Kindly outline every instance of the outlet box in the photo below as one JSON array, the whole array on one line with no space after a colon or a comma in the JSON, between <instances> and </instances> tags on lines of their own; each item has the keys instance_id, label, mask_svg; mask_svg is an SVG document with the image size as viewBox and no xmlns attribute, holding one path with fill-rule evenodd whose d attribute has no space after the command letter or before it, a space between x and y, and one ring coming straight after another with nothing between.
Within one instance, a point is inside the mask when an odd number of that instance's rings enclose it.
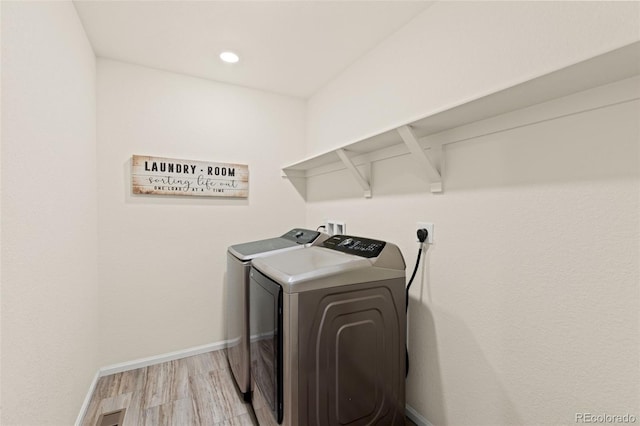
<instances>
[{"instance_id":1,"label":"outlet box","mask_svg":"<svg viewBox=\"0 0 640 426\"><path fill-rule=\"evenodd\" d=\"M433 223L423 222L418 222L417 224L416 231L423 228L427 230L428 234L425 243L432 244L433 244L434 238L434 225Z\"/></svg>"},{"instance_id":2,"label":"outlet box","mask_svg":"<svg viewBox=\"0 0 640 426\"><path fill-rule=\"evenodd\" d=\"M325 223L325 229L327 234L331 236L334 235L342 235L346 234L346 226L345 222L328 219Z\"/></svg>"}]
</instances>

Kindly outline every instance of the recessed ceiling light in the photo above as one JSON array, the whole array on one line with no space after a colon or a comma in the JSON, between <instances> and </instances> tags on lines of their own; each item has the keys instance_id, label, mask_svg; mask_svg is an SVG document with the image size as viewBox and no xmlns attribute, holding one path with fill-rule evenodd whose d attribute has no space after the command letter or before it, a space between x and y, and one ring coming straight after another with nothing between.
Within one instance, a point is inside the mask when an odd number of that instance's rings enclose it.
<instances>
[{"instance_id":1,"label":"recessed ceiling light","mask_svg":"<svg viewBox=\"0 0 640 426\"><path fill-rule=\"evenodd\" d=\"M229 51L225 51L220 54L220 59L225 62L228 63L236 63L239 61L239 57L236 53Z\"/></svg>"}]
</instances>

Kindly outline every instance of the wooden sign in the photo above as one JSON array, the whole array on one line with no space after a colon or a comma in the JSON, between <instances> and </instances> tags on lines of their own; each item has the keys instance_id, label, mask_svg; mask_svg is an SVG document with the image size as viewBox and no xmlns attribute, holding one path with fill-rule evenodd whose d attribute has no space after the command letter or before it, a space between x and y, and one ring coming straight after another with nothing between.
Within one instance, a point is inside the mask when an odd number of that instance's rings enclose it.
<instances>
[{"instance_id":1,"label":"wooden sign","mask_svg":"<svg viewBox=\"0 0 640 426\"><path fill-rule=\"evenodd\" d=\"M173 195L203 196L210 197L225 197L248 198L249 176L248 165L206 162L133 155L132 162L132 190L134 194Z\"/></svg>"}]
</instances>

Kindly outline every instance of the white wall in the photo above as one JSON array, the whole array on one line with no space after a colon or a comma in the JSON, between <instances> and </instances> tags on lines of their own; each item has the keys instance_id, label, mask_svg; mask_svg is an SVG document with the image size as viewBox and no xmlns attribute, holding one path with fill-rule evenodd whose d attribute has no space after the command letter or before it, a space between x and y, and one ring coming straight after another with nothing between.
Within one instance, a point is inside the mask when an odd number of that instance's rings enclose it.
<instances>
[{"instance_id":1,"label":"white wall","mask_svg":"<svg viewBox=\"0 0 640 426\"><path fill-rule=\"evenodd\" d=\"M2 260L2 415L0 422L4 425L73 424L97 367L98 327L97 302L97 199L96 194L95 57L71 2L38 3L18 2L2 2Z\"/></svg>"},{"instance_id":2,"label":"white wall","mask_svg":"<svg viewBox=\"0 0 640 426\"><path fill-rule=\"evenodd\" d=\"M435 242L426 256L424 267L411 293L409 342L412 362L407 387L407 403L434 425L491 425L574 424L576 412L640 415L639 303L640 260L639 103L634 101L547 121L445 146L444 194L430 194L425 174L407 156L373 163L373 199L363 199L361 190L346 172L336 172L308 179L307 226L329 218L346 221L349 233L397 242L406 257L409 275L416 256L415 231L417 221L435 222ZM516 4L500 3L437 3L339 76L309 101L308 154L318 153L411 120L432 111L639 39L638 3L562 3ZM570 101L579 111L580 100Z\"/></svg>"},{"instance_id":3,"label":"white wall","mask_svg":"<svg viewBox=\"0 0 640 426\"><path fill-rule=\"evenodd\" d=\"M1 145L2 137L1 133L2 125L2 116L1 112L2 104L2 85L0 81L0 297L2 294L2 225L1 227L2 219L2 178L2 149ZM2 326L2 304L0 301L0 422L2 419L2 405L3 407L2 398L2 363L1 359L2 355L2 338L1 334ZM0 47L2 42L2 9L0 6ZM0 51L0 79L1 81L2 69L2 55Z\"/></svg>"},{"instance_id":4,"label":"white wall","mask_svg":"<svg viewBox=\"0 0 640 426\"><path fill-rule=\"evenodd\" d=\"M425 219L436 222L436 242L425 259L428 267L413 291L410 340L413 361L407 402L435 424L573 424L575 411L638 412L638 303L639 211L637 103L614 106L446 147L445 195L425 193L423 176L406 157L374 164L374 200L363 200L359 190L339 173L311 179L308 206L279 174L280 167L304 157L305 103L300 100L103 60L99 60L96 112L95 59L71 3L2 2L2 148L1 152L2 404L1 424L69 424L74 420L96 367L223 340L225 248L230 244L271 236L305 221L312 228L327 217L347 220L349 232L398 242L412 267L414 222ZM639 39L637 3L500 3L437 3L351 67L308 101L307 152L319 152L467 99ZM250 164L251 185L249 200L202 199L134 196L130 193L129 170L132 153ZM323 185L339 181L342 193L327 192ZM603 236L594 242L594 228Z\"/></svg>"},{"instance_id":5,"label":"white wall","mask_svg":"<svg viewBox=\"0 0 640 426\"><path fill-rule=\"evenodd\" d=\"M304 204L293 187L279 175L281 166L304 155L305 120L306 108L302 100L154 70L113 61L98 59L98 125L99 263L101 327L100 364L105 365L225 340L224 274L226 269L226 247L232 244L275 236L304 223ZM134 154L196 160L248 164L250 176L249 199L142 196L130 194L130 158Z\"/></svg>"},{"instance_id":6,"label":"white wall","mask_svg":"<svg viewBox=\"0 0 640 426\"><path fill-rule=\"evenodd\" d=\"M313 154L322 152L431 114L442 109L521 82L640 39L638 21L640 2L543 2L509 1L503 2L437 2L334 79L309 100L308 153Z\"/></svg>"}]
</instances>

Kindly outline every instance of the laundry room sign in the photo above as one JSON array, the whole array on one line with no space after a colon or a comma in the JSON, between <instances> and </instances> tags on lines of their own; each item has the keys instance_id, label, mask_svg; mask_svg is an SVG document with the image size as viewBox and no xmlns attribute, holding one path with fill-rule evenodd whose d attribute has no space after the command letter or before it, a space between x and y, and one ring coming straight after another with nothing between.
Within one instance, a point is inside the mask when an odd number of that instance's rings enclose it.
<instances>
[{"instance_id":1,"label":"laundry room sign","mask_svg":"<svg viewBox=\"0 0 640 426\"><path fill-rule=\"evenodd\" d=\"M132 160L132 193L137 194L166 195L179 195L213 197L248 198L249 176L248 165L184 160L156 157L133 155Z\"/></svg>"}]
</instances>

